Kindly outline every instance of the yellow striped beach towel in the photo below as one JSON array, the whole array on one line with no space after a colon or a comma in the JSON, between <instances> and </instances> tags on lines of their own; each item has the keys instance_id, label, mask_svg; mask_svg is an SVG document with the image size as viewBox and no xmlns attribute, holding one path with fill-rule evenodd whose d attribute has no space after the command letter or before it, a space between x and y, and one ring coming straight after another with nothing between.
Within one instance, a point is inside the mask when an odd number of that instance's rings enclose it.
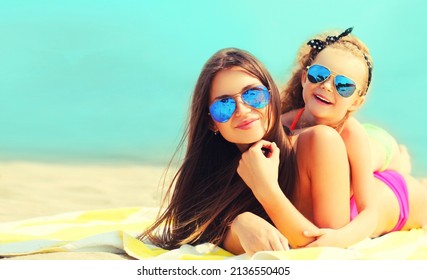
<instances>
[{"instance_id":1,"label":"yellow striped beach towel","mask_svg":"<svg viewBox=\"0 0 427 280\"><path fill-rule=\"evenodd\" d=\"M0 257L9 257L43 253L62 252L105 252L117 254L124 254L136 259L159 259L180 260L184 259L199 260L258 259L268 260L275 259L307 260L326 259L333 260L350 259L427 259L427 228L391 233L375 239L367 239L347 249L327 247L306 248L275 252L269 251L259 252L250 257L245 254L236 256L222 249L207 243L196 246L186 245L174 250L165 250L138 240L134 237L155 220L158 209L146 207L136 208L122 208L91 211L74 212L13 222L0 223Z\"/></svg>"}]
</instances>

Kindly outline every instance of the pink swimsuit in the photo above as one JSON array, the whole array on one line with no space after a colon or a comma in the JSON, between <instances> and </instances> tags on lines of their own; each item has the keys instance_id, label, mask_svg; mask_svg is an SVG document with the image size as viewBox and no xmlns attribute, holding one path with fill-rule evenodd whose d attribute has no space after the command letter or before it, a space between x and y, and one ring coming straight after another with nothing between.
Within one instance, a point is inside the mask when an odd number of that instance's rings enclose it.
<instances>
[{"instance_id":1,"label":"pink swimsuit","mask_svg":"<svg viewBox=\"0 0 427 280\"><path fill-rule=\"evenodd\" d=\"M385 170L380 172L374 172L374 177L384 182L395 194L399 204L400 208L400 213L398 221L395 227L390 231L397 231L401 230L404 226L408 218L409 214L409 202L407 185L403 177L398 173L392 170ZM358 212L354 197L352 196L350 200L350 217L352 221L358 214ZM302 108L297 114L290 127L290 131L294 130L305 108Z\"/></svg>"},{"instance_id":2,"label":"pink swimsuit","mask_svg":"<svg viewBox=\"0 0 427 280\"><path fill-rule=\"evenodd\" d=\"M390 231L397 231L401 230L404 226L408 218L409 214L409 204L408 191L406 183L404 179L400 174L395 171L391 170L387 170L380 172L374 172L374 177L379 179L385 183L394 193L398 201L400 208L400 213L398 221L394 228ZM353 195L350 200L350 217L352 221L358 214L358 212L355 201Z\"/></svg>"}]
</instances>

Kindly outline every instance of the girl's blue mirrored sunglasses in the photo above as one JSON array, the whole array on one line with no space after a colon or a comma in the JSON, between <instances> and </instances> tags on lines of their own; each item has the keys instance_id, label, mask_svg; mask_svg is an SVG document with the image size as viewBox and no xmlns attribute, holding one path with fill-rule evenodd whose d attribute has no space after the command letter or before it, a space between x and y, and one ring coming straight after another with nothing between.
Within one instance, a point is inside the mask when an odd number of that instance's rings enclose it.
<instances>
[{"instance_id":1,"label":"girl's blue mirrored sunglasses","mask_svg":"<svg viewBox=\"0 0 427 280\"><path fill-rule=\"evenodd\" d=\"M221 123L225 123L231 118L234 113L236 109L236 96L241 95L241 98L244 103L254 108L259 109L266 107L268 105L270 98L270 94L267 88L263 86L258 86L245 91L243 93L230 96L223 97L215 101L209 106L209 110L210 114L214 120Z\"/></svg>"},{"instance_id":2,"label":"girl's blue mirrored sunglasses","mask_svg":"<svg viewBox=\"0 0 427 280\"><path fill-rule=\"evenodd\" d=\"M314 64L307 67L307 74L308 80L312 83L321 83L327 80L333 74L330 70L324 66L318 64ZM335 75L334 84L337 91L339 95L346 98L351 96L355 91L357 87L355 82L354 82L349 78L345 76L341 75Z\"/></svg>"}]
</instances>

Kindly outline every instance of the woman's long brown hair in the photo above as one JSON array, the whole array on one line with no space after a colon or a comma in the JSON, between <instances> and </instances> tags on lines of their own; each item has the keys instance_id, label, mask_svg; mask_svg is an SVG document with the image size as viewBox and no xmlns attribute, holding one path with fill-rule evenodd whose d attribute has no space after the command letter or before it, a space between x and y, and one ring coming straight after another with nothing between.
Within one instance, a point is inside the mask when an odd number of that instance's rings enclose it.
<instances>
[{"instance_id":1,"label":"woman's long brown hair","mask_svg":"<svg viewBox=\"0 0 427 280\"><path fill-rule=\"evenodd\" d=\"M163 213L159 217L139 238L143 239L148 238L153 244L166 249L173 249L185 244L199 244L205 242L210 242L219 245L223 242L228 227L238 214L249 211L269 221L268 216L249 188L245 184L236 171L241 154L236 145L225 140L220 134L216 135L211 131L212 121L208 110L211 86L215 76L219 71L237 66L241 67L259 79L261 83L270 90L271 98L269 109L270 123L270 129L262 139L275 142L280 149L279 183L285 195L291 198L294 192L296 176L296 165L294 156L289 142L280 123L280 98L278 90L271 76L262 64L248 52L233 48L229 48L218 51L205 64L200 74L193 93L189 122L181 141L181 145L187 142L184 160L168 188L169 202Z\"/></svg>"}]
</instances>

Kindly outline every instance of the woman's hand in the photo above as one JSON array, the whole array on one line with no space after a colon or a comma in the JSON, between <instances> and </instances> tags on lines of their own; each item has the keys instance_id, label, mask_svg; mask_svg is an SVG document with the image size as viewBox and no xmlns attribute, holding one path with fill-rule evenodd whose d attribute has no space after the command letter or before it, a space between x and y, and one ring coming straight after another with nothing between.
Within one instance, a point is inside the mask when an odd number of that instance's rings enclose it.
<instances>
[{"instance_id":1,"label":"woman's hand","mask_svg":"<svg viewBox=\"0 0 427 280\"><path fill-rule=\"evenodd\" d=\"M243 153L237 171L240 176L257 197L271 188L278 186L278 173L280 158L279 159L280 150L274 142L270 142L263 140L261 140L251 146L247 151Z\"/></svg>"},{"instance_id":2,"label":"woman's hand","mask_svg":"<svg viewBox=\"0 0 427 280\"><path fill-rule=\"evenodd\" d=\"M249 212L245 212L237 216L231 224L231 229L238 239L244 251L250 256L259 251L272 251L289 250L288 240L272 225L261 217Z\"/></svg>"}]
</instances>

